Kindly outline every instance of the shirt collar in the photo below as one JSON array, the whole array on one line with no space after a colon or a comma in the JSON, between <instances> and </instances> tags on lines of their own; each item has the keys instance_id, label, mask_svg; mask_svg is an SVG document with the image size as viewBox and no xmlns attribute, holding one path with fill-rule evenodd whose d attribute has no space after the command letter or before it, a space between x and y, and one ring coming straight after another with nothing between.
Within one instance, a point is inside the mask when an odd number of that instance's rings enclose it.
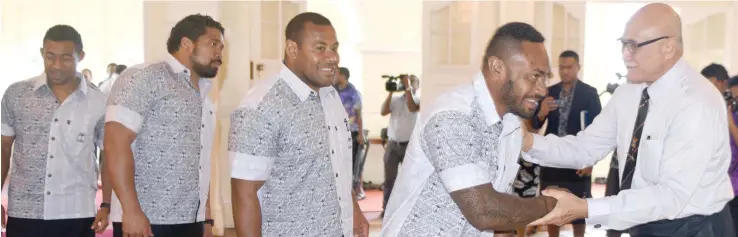
<instances>
[{"instance_id":1,"label":"shirt collar","mask_svg":"<svg viewBox=\"0 0 738 237\"><path fill-rule=\"evenodd\" d=\"M87 95L89 89L87 88L91 86L84 78L82 74L78 72L77 74L76 72L76 76L80 81L80 83L76 91L81 91L83 95ZM47 77L45 73L44 73L34 79L34 91L37 91L42 87L46 85L47 87Z\"/></svg>"},{"instance_id":2,"label":"shirt collar","mask_svg":"<svg viewBox=\"0 0 738 237\"><path fill-rule=\"evenodd\" d=\"M671 96L678 95L674 92L683 92L683 88L681 85L684 79L689 74L685 73L690 68L686 61L685 61L681 57L675 64L672 68L656 81L649 86L647 86L648 93L651 101L658 103L660 101L667 101Z\"/></svg>"},{"instance_id":3,"label":"shirt collar","mask_svg":"<svg viewBox=\"0 0 738 237\"><path fill-rule=\"evenodd\" d=\"M168 53L164 61L170 66L174 73L186 73L189 79L190 71L190 70L180 62L172 55Z\"/></svg>"},{"instance_id":4,"label":"shirt collar","mask_svg":"<svg viewBox=\"0 0 738 237\"><path fill-rule=\"evenodd\" d=\"M516 115L507 112L501 119L496 110L496 107L490 93L482 73L478 72L472 81L476 100L479 104L484 115L487 125L490 126L501 121L504 127L500 136L506 136L516 130L520 127L520 122Z\"/></svg>"},{"instance_id":5,"label":"shirt collar","mask_svg":"<svg viewBox=\"0 0 738 237\"><path fill-rule=\"evenodd\" d=\"M283 64L281 69L279 73L279 77L284 80L303 103L307 99L310 94L314 92L308 85L297 77L287 66ZM331 86L327 87L324 87L329 89L333 87ZM322 91L325 88L321 88ZM335 89L332 90L335 91Z\"/></svg>"}]
</instances>

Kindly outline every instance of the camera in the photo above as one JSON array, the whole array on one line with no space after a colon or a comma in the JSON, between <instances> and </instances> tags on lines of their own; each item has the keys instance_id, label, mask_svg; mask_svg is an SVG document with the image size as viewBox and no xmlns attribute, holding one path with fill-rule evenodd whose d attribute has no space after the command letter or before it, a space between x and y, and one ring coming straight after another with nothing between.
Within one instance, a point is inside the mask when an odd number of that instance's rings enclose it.
<instances>
[{"instance_id":1,"label":"camera","mask_svg":"<svg viewBox=\"0 0 738 237\"><path fill-rule=\"evenodd\" d=\"M402 82L401 78L403 77L407 77L409 75L405 74L402 74L398 76L386 75L382 75L382 79L383 78L387 79L387 82L385 84L385 90L389 92L400 92L405 90L405 86Z\"/></svg>"},{"instance_id":2,"label":"camera","mask_svg":"<svg viewBox=\"0 0 738 237\"><path fill-rule=\"evenodd\" d=\"M730 112L734 113L738 111L738 99L734 97L730 91L724 91L723 94L724 99L731 110Z\"/></svg>"}]
</instances>

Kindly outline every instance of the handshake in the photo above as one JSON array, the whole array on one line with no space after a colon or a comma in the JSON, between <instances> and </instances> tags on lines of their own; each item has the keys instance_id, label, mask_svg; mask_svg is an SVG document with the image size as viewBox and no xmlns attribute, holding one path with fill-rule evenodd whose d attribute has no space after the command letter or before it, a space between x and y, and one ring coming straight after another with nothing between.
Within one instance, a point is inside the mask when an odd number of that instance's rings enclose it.
<instances>
[{"instance_id":1,"label":"handshake","mask_svg":"<svg viewBox=\"0 0 738 237\"><path fill-rule=\"evenodd\" d=\"M555 207L547 214L543 217L529 224L528 226L553 225L561 226L570 223L574 220L588 217L588 208L587 201L572 194L567 189L554 186L552 186L541 192L542 195L557 199Z\"/></svg>"}]
</instances>

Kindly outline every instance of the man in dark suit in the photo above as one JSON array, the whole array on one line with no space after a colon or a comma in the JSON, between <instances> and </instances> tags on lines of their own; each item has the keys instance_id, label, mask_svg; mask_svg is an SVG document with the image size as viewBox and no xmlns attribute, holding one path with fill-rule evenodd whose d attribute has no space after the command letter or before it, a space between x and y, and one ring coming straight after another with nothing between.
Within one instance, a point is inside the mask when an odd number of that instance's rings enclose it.
<instances>
[{"instance_id":1,"label":"man in dark suit","mask_svg":"<svg viewBox=\"0 0 738 237\"><path fill-rule=\"evenodd\" d=\"M559 71L561 82L548 88L548 96L540 103L537 114L532 120L533 128L539 130L548 119L546 134L553 134L558 136L575 135L585 126L589 124L601 111L601 104L596 89L578 79L578 74L580 67L578 54L573 51L563 51L559 58ZM583 198L590 197L592 167L579 170L541 167L540 174L541 191L550 186L556 186L568 189L572 193ZM586 227L584 219L572 221L575 237L583 237ZM555 237L559 236L559 227L554 225L548 225L549 236Z\"/></svg>"}]
</instances>

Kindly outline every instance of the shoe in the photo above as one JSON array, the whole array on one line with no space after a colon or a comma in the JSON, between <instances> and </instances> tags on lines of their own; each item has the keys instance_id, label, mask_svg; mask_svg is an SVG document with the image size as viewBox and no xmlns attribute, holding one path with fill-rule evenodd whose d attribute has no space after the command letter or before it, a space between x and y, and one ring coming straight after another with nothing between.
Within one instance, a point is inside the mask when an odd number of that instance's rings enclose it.
<instances>
[{"instance_id":1,"label":"shoe","mask_svg":"<svg viewBox=\"0 0 738 237\"><path fill-rule=\"evenodd\" d=\"M366 194L363 192L359 192L356 197L357 200L364 200L366 198Z\"/></svg>"}]
</instances>

